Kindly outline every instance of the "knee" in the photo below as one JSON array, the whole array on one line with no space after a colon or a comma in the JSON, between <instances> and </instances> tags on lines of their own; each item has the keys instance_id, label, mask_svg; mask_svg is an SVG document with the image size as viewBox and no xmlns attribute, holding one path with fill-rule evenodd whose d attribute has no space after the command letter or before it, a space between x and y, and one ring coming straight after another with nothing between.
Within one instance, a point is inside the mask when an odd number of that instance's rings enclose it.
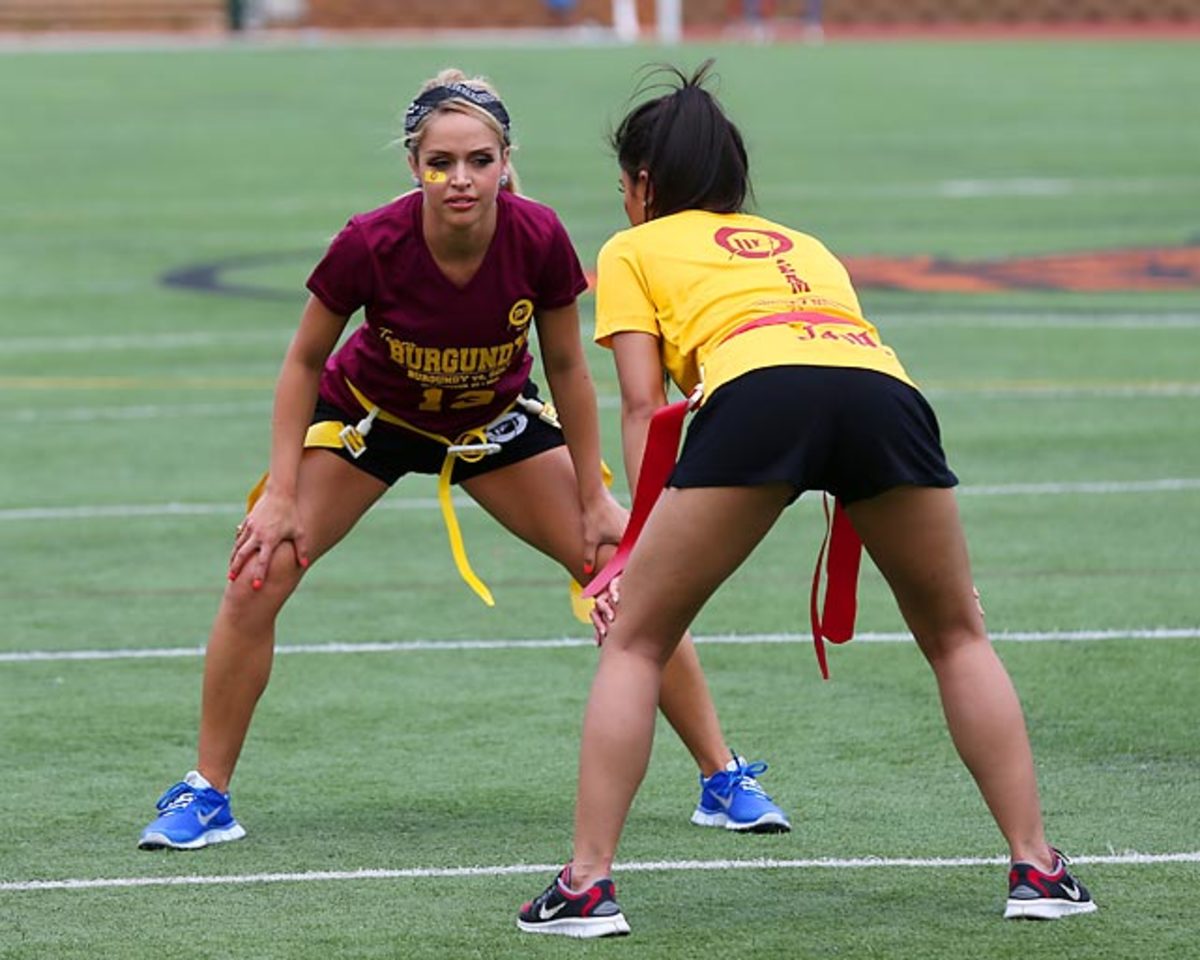
<instances>
[{"instance_id":1,"label":"knee","mask_svg":"<svg viewBox=\"0 0 1200 960\"><path fill-rule=\"evenodd\" d=\"M952 663L960 657L992 652L990 641L983 630L965 624L960 626L949 627L934 631L923 632L916 637L919 646L926 659L935 670Z\"/></svg>"},{"instance_id":2,"label":"knee","mask_svg":"<svg viewBox=\"0 0 1200 960\"><path fill-rule=\"evenodd\" d=\"M660 633L625 629L619 619L614 624L604 642L604 649L634 657L653 664L659 669L664 668L673 655L679 638Z\"/></svg>"},{"instance_id":3,"label":"knee","mask_svg":"<svg viewBox=\"0 0 1200 960\"><path fill-rule=\"evenodd\" d=\"M251 623L258 621L272 622L280 609L296 588L303 573L291 555L283 550L279 550L272 559L266 576L256 588L254 576L245 567L236 579L228 583L222 600L221 611L226 618L239 623Z\"/></svg>"}]
</instances>

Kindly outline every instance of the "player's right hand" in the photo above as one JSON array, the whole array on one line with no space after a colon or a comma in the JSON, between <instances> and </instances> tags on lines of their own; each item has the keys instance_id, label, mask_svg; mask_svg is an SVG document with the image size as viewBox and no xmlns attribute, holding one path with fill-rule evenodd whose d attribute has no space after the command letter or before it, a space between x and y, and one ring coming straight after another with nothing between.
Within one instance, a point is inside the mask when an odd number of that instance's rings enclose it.
<instances>
[{"instance_id":1,"label":"player's right hand","mask_svg":"<svg viewBox=\"0 0 1200 960\"><path fill-rule=\"evenodd\" d=\"M244 575L250 576L252 589L261 589L267 578L271 560L276 550L284 543L291 543L297 565L305 569L308 565L307 535L301 523L295 498L282 497L267 490L237 528L229 565L228 580L233 581Z\"/></svg>"}]
</instances>

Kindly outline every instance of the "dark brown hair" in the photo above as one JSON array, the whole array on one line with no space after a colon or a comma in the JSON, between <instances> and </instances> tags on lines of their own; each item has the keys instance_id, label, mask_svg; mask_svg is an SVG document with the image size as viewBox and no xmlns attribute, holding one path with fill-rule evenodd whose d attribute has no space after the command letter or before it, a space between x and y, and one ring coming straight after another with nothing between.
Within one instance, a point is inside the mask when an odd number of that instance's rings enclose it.
<instances>
[{"instance_id":1,"label":"dark brown hair","mask_svg":"<svg viewBox=\"0 0 1200 960\"><path fill-rule=\"evenodd\" d=\"M609 138L621 169L634 181L642 170L648 175L647 218L658 218L693 208L724 213L741 212L748 196L753 197L749 176L749 162L742 136L714 96L703 85L709 80L714 60L705 60L690 77L670 64L649 67L632 99L665 86L669 91L636 106L625 115Z\"/></svg>"}]
</instances>

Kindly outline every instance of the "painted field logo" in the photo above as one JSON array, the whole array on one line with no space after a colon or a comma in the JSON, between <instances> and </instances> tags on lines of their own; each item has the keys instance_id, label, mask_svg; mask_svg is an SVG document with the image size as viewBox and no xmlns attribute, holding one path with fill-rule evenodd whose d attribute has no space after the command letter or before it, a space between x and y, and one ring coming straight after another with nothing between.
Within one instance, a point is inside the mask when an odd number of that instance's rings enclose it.
<instances>
[{"instance_id":1,"label":"painted field logo","mask_svg":"<svg viewBox=\"0 0 1200 960\"><path fill-rule=\"evenodd\" d=\"M1200 287L1200 244L1187 246L1087 251L991 260L953 260L924 255L900 257L850 256L842 258L857 289L882 288L896 290L976 294L1013 290L1043 290L1085 292L1194 290ZM160 282L169 287L231 296L299 302L302 295L291 289L255 282L252 271L282 263L310 262L320 257L321 251L279 251L182 266L161 275ZM714 235L715 242L734 256L750 259L777 258L793 247L787 237L777 232L723 228ZM531 301L521 299L510 308L509 323L515 331L528 324L533 314ZM595 290L595 273L587 272L589 287Z\"/></svg>"},{"instance_id":2,"label":"painted field logo","mask_svg":"<svg viewBox=\"0 0 1200 960\"><path fill-rule=\"evenodd\" d=\"M789 238L777 232L771 231L742 229L726 227L717 231L714 236L715 242L734 256L749 259L765 259L777 256L792 249L793 245Z\"/></svg>"},{"instance_id":3,"label":"painted field logo","mask_svg":"<svg viewBox=\"0 0 1200 960\"><path fill-rule=\"evenodd\" d=\"M898 257L850 257L844 260L856 287L893 289L926 292L986 293L1010 290L1046 290L1088 292L1131 290L1150 291L1190 290L1200 286L1200 245L1174 248L1148 248L1057 254L988 261L956 261L924 256Z\"/></svg>"}]
</instances>

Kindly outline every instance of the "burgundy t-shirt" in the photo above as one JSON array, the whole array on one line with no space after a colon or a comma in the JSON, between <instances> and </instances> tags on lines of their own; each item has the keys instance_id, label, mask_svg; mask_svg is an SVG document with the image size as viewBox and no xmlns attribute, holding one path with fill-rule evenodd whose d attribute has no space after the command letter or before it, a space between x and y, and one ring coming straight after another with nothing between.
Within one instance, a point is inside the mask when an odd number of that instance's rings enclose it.
<instances>
[{"instance_id":1,"label":"burgundy t-shirt","mask_svg":"<svg viewBox=\"0 0 1200 960\"><path fill-rule=\"evenodd\" d=\"M498 198L496 231L481 266L466 287L459 289L437 267L422 237L422 194L415 190L375 210L351 217L307 281L307 287L331 311L346 318L362 307L365 321L327 361L320 385L321 398L351 412L362 409L347 386L347 380L375 404L416 427L454 439L464 430L490 423L519 395L533 363L528 347L529 326L535 313L568 305L586 288L586 280L568 235L551 208L528 199L501 192Z\"/></svg>"}]
</instances>

